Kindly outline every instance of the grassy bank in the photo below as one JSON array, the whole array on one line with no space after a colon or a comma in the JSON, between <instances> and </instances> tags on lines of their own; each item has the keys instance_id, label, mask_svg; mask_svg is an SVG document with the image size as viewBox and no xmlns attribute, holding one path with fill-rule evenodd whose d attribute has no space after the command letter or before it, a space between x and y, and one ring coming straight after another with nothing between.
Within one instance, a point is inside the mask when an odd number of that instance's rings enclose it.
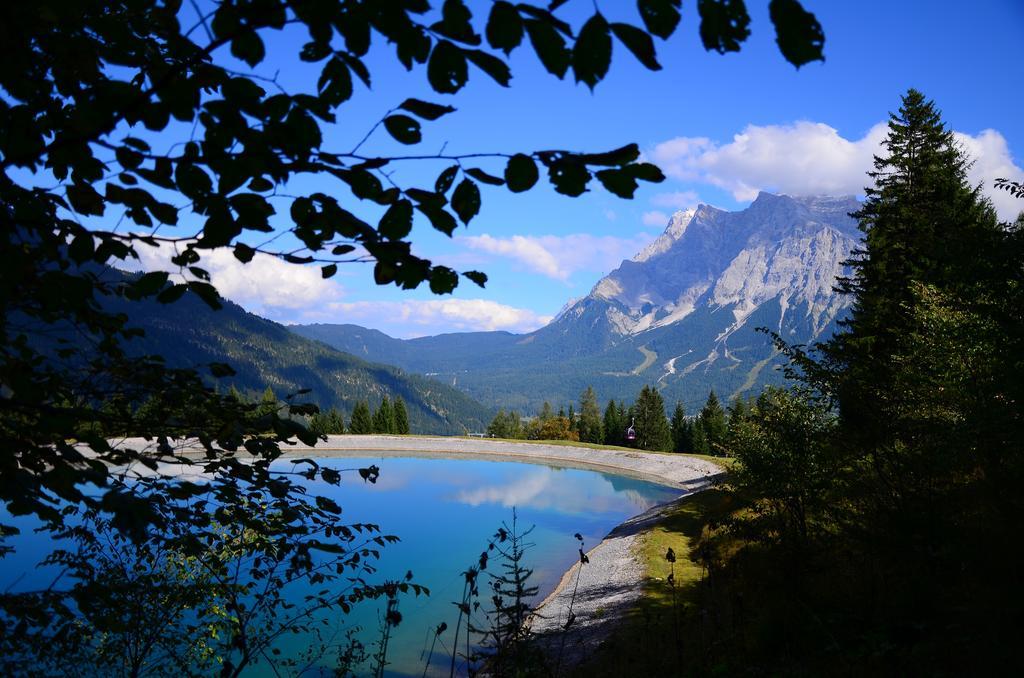
<instances>
[{"instance_id":1,"label":"grassy bank","mask_svg":"<svg viewBox=\"0 0 1024 678\"><path fill-rule=\"evenodd\" d=\"M657 524L640 536L639 552L646 574L643 600L627 617L617 633L606 642L589 662L576 668L573 675L588 678L630 675L674 675L691 672L698 668L692 661L701 642L700 613L702 606L703 586L709 576L697 552L701 537L709 525L728 515L733 507L733 497L725 491L712 489L685 498L676 503ZM665 557L670 547L675 555L674 564Z\"/></svg>"},{"instance_id":2,"label":"grassy bank","mask_svg":"<svg viewBox=\"0 0 1024 678\"><path fill-rule=\"evenodd\" d=\"M642 601L586 664L576 667L572 675L589 678L626 676L780 675L785 676L1021 675L1024 662L1018 643L1024 624L1018 605L1006 603L1020 588L1019 560L962 559L960 569L937 568L926 552L916 555L904 545L896 545L890 558L879 558L860 544L825 530L801 548L788 547L776 540L771 522L734 491L726 488L708 490L678 501L659 523L642 534L639 546L647 577ZM981 546L952 543L956 535L946 534L947 547L963 553L983 553ZM666 560L667 549L672 548L677 562ZM1006 552L1019 552L1019 545L1011 545ZM996 539L990 532L976 539Z\"/></svg>"}]
</instances>

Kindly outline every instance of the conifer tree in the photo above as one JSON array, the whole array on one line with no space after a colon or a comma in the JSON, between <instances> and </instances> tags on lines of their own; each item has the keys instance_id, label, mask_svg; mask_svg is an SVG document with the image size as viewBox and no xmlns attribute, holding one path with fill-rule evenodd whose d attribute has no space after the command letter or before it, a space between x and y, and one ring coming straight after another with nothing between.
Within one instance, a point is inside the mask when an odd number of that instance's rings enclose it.
<instances>
[{"instance_id":1,"label":"conifer tree","mask_svg":"<svg viewBox=\"0 0 1024 678\"><path fill-rule=\"evenodd\" d=\"M690 452L694 454L701 454L706 455L712 453L709 447L702 420L698 417L691 425L690 436Z\"/></svg>"},{"instance_id":2,"label":"conifer tree","mask_svg":"<svg viewBox=\"0 0 1024 678\"><path fill-rule=\"evenodd\" d=\"M604 441L604 428L596 394L593 387L589 386L580 396L580 411L578 425L579 436L582 442L600 443Z\"/></svg>"},{"instance_id":3,"label":"conifer tree","mask_svg":"<svg viewBox=\"0 0 1024 678\"><path fill-rule=\"evenodd\" d=\"M727 423L726 442L730 449L738 434L739 430L743 423L754 416L754 407L752 399L745 399L741 396L737 396L730 405L727 411L728 419Z\"/></svg>"},{"instance_id":4,"label":"conifer tree","mask_svg":"<svg viewBox=\"0 0 1024 678\"><path fill-rule=\"evenodd\" d=\"M361 400L354 406L349 428L350 433L355 434L368 434L374 432L374 426L367 401Z\"/></svg>"},{"instance_id":5,"label":"conifer tree","mask_svg":"<svg viewBox=\"0 0 1024 678\"><path fill-rule=\"evenodd\" d=\"M691 426L686 417L683 405L677 401L671 420L671 433L673 444L673 451L678 452L688 452L692 451L692 435Z\"/></svg>"},{"instance_id":6,"label":"conifer tree","mask_svg":"<svg viewBox=\"0 0 1024 678\"><path fill-rule=\"evenodd\" d=\"M706 446L708 453L716 455L724 454L727 435L727 427L725 413L713 389L709 394L707 401L700 413L699 417Z\"/></svg>"},{"instance_id":7,"label":"conifer tree","mask_svg":"<svg viewBox=\"0 0 1024 678\"><path fill-rule=\"evenodd\" d=\"M636 446L641 449L649 450L668 451L672 446L672 438L669 423L666 417L663 398L657 388L644 385L636 402L635 413Z\"/></svg>"},{"instance_id":8,"label":"conifer tree","mask_svg":"<svg viewBox=\"0 0 1024 678\"><path fill-rule=\"evenodd\" d=\"M985 433L983 427L970 431L958 422L978 422L1010 401L1005 394L991 393L990 406L978 408L976 417L954 414L962 404L948 402L949 395L963 391L963 385L947 382L952 371L992 349L980 351L962 338L981 339L985 325L1005 326L1010 316L997 309L998 319L975 318L959 330L960 336L939 352L925 350L942 334L936 332L959 314L1005 303L998 291L1007 280L1020 279L1019 263L1004 265L1007 237L989 203L966 177L970 162L934 104L913 88L904 96L898 112L891 114L882 154L876 157L866 201L855 215L864 234L863 245L849 263L854 273L841 282L840 289L854 297L851 315L843 330L824 346L826 369L817 383L838 401L844 442L852 455L870 455L866 465L880 482L880 499L902 514L911 495L934 496L936 478L975 457L965 452ZM980 385L988 368L978 365L963 377ZM991 368L994 380L1005 369Z\"/></svg>"},{"instance_id":9,"label":"conifer tree","mask_svg":"<svg viewBox=\"0 0 1024 678\"><path fill-rule=\"evenodd\" d=\"M345 427L344 418L341 412L334 407L332 407L328 414L327 421L327 433L331 435L340 435L345 433Z\"/></svg>"},{"instance_id":10,"label":"conifer tree","mask_svg":"<svg viewBox=\"0 0 1024 678\"><path fill-rule=\"evenodd\" d=\"M622 445L622 434L623 426L615 400L610 399L604 413L603 427L604 431L604 443L610 445Z\"/></svg>"},{"instance_id":11,"label":"conifer tree","mask_svg":"<svg viewBox=\"0 0 1024 678\"><path fill-rule=\"evenodd\" d=\"M279 405L278 400L271 387L267 386L263 394L259 405L255 413L257 417L268 416L278 411Z\"/></svg>"},{"instance_id":12,"label":"conifer tree","mask_svg":"<svg viewBox=\"0 0 1024 678\"><path fill-rule=\"evenodd\" d=\"M374 413L372 421L374 433L391 434L396 432L395 420L392 408L388 397L385 395L376 411Z\"/></svg>"},{"instance_id":13,"label":"conifer tree","mask_svg":"<svg viewBox=\"0 0 1024 678\"><path fill-rule=\"evenodd\" d=\"M396 396L393 407L393 411L395 424L395 431L397 434L406 435L410 433L410 427L407 409L404 400L401 396Z\"/></svg>"}]
</instances>

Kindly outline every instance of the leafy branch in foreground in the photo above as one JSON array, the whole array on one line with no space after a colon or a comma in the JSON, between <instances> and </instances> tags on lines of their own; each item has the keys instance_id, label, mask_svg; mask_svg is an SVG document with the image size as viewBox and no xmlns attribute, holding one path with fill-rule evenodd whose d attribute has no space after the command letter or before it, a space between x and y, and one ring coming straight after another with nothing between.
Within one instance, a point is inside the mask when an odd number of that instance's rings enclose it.
<instances>
[{"instance_id":1,"label":"leafy branch in foreground","mask_svg":"<svg viewBox=\"0 0 1024 678\"><path fill-rule=\"evenodd\" d=\"M210 380L230 374L231 367L215 363L198 370L170 370L159 356L140 357L128 349L140 333L113 302L153 299L169 304L189 294L217 309L220 297L204 262L216 251L229 251L243 264L268 255L296 265L318 265L328 278L345 262L373 261L375 282L448 293L459 284L459 272L413 255L410 233L418 220L448 235L480 214L483 184L522 193L546 178L559 193L578 197L596 180L616 196L631 197L641 181L661 181L661 170L640 160L636 144L596 153L557 149L436 155L376 152L384 132L399 145L422 144L424 124L455 111L447 104L403 98L373 125L341 116L338 110L372 82L370 48L376 42L390 44L404 69L422 71L434 93L455 95L477 72L504 87L510 83L509 55L518 49L531 51L548 72L595 87L609 71L614 40L652 70L659 67L652 38L667 39L679 24L679 0L639 0L640 25L612 21L597 10L578 29L556 15L559 5L494 2L482 27L462 0L445 0L436 10L425 0L312 2L305 0L194 2L147 0L40 2L0 4L0 258L0 376L0 500L12 516L36 516L50 531L62 531L73 512L95 511L134 545L208 530L210 517L234 533L313 539L317 549L339 549L338 505L308 492L294 478L338 483L340 473L307 460L296 477L273 466L291 440L313 445L317 439L291 415L310 416L317 411L296 393L285 412L268 412L254 419L237 401L210 388ZM821 56L821 27L795 0L771 0L781 53L796 66ZM745 7L740 1L700 1L701 36L709 50L734 51L747 36ZM270 62L267 45L277 36L298 31L309 36L291 62ZM140 259L145 247L170 257L166 268L131 277L111 269ZM430 187L402 182L395 168L428 162L445 164ZM325 141L332 126L369 130L351 149L329 149ZM320 76L293 92L271 70L317 67ZM113 441L105 435L127 421L141 440ZM199 455L179 454L172 437L194 437ZM32 622L45 626L56 612L42 607ZM107 595L97 583L83 590L83 600ZM321 190L308 190L308 178L334 182ZM483 272L461 274L480 286L487 281ZM182 467L200 472L199 481L183 478ZM178 410L154 413L162 402Z\"/></svg>"}]
</instances>

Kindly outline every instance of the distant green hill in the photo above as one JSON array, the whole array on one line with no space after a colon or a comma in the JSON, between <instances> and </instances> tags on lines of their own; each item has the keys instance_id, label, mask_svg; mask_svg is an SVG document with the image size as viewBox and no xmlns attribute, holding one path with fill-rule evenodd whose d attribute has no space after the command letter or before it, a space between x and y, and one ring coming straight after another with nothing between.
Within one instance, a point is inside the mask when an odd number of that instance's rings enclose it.
<instances>
[{"instance_id":1,"label":"distant green hill","mask_svg":"<svg viewBox=\"0 0 1024 678\"><path fill-rule=\"evenodd\" d=\"M193 294L187 293L179 301L168 305L151 302L108 301L110 309L125 313L131 319L129 324L144 329L145 337L130 341L131 352L163 355L171 367L187 367L212 362L227 362L236 372L235 376L218 380L217 386L226 390L234 385L239 391L257 397L269 385L280 398L304 388L312 389L303 399L325 408L336 407L344 412L347 422L357 401L366 399L374 408L386 394L390 399L400 395L406 402L412 431L416 433L453 434L484 430L494 413L455 388L423 376L407 373L397 367L369 362L316 341L300 337L283 326L248 312L225 299L223 309L214 312Z\"/></svg>"}]
</instances>

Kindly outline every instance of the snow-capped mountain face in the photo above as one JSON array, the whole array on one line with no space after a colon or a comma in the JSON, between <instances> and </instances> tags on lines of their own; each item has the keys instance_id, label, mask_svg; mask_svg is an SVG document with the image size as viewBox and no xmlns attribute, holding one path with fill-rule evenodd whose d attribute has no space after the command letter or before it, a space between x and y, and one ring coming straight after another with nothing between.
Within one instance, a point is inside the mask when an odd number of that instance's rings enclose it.
<instances>
[{"instance_id":1,"label":"snow-capped mountain face","mask_svg":"<svg viewBox=\"0 0 1024 678\"><path fill-rule=\"evenodd\" d=\"M793 321L806 322L813 335L801 340L814 340L848 305L850 300L834 293L833 287L858 239L855 220L848 216L860 206L854 198L798 198L761 193L747 209L733 213L705 205L675 213L662 236L596 284L588 297L574 305L589 301L590 315L601 305L612 332L623 337L682 322L700 308L727 309L732 319L719 329L724 336L741 327L755 311L770 301L778 304L777 332ZM573 312L562 312L559 320L571 319Z\"/></svg>"},{"instance_id":2,"label":"snow-capped mountain face","mask_svg":"<svg viewBox=\"0 0 1024 678\"><path fill-rule=\"evenodd\" d=\"M759 392L768 384L782 382L785 359L758 328L768 327L792 344L809 344L828 338L851 301L832 290L860 236L849 214L860 207L854 198L799 198L762 193L746 210L730 212L704 205L674 214L662 236L597 283L587 297L569 302L550 324L530 334L480 333L449 335L394 343L389 352L372 353L367 356L457 383L484 403L534 413L544 400L554 403L574 402L585 388L592 386L602 399L632 400L644 385L655 385L668 403L682 402L690 413L701 407L711 389L726 400ZM333 345L348 351L365 346L362 335L337 330Z\"/></svg>"}]
</instances>

